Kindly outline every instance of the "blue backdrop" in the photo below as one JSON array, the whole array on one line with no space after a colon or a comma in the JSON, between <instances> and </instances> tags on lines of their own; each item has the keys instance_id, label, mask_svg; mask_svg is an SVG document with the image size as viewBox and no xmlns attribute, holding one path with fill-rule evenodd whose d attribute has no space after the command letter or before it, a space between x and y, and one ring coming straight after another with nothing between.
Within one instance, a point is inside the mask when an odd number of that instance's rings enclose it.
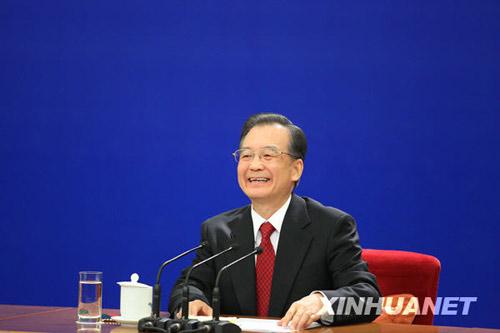
<instances>
[{"instance_id":1,"label":"blue backdrop","mask_svg":"<svg viewBox=\"0 0 500 333\"><path fill-rule=\"evenodd\" d=\"M440 316L434 322L444 325L500 327L497 312L499 249L500 92L500 2L496 1L197 1L4 1L0 2L0 226L1 242L0 303L75 306L77 302L77 271L91 269L104 271L104 307L119 307L119 288L115 282L127 279L132 272L139 272L143 281L152 285L159 263L199 241L199 224L211 215L248 203L236 183L236 168L230 153L237 148L239 131L244 120L253 113L267 111L283 113L304 129L311 144L303 178L297 192L350 212L357 219L363 247L408 250L432 254L442 261L439 296L478 296L468 316ZM167 292L186 260L167 269L163 288Z\"/></svg>"}]
</instances>

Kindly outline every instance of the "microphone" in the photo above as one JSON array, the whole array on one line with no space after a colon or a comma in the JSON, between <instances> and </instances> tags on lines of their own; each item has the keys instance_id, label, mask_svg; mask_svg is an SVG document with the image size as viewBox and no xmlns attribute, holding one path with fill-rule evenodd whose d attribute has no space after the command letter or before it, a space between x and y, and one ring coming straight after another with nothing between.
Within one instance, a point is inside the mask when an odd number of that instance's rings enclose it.
<instances>
[{"instance_id":1,"label":"microphone","mask_svg":"<svg viewBox=\"0 0 500 333\"><path fill-rule=\"evenodd\" d=\"M160 319L161 284L160 286L161 279L161 275L165 267L171 263L191 253L208 245L208 242L204 241L197 246L186 251L164 262L160 267L157 274L156 282L153 288L152 312L150 317L142 318L138 323L138 328L139 332L153 331L159 323Z\"/></svg>"},{"instance_id":2,"label":"microphone","mask_svg":"<svg viewBox=\"0 0 500 333\"><path fill-rule=\"evenodd\" d=\"M223 272L233 265L238 263L243 260L254 255L258 255L262 253L262 248L258 246L254 250L247 254L241 257L221 268L217 275L215 282L215 285L213 290L212 299L213 317L211 321L201 323L206 327L206 326L210 327L210 332L215 333L241 333L241 328L235 324L227 321L220 321L220 299L219 282Z\"/></svg>"},{"instance_id":3,"label":"microphone","mask_svg":"<svg viewBox=\"0 0 500 333\"><path fill-rule=\"evenodd\" d=\"M219 282L223 272L235 264L251 256L261 254L264 250L258 245L254 250L247 254L241 257L221 268L217 275L214 286L212 298L213 316L213 321L219 321L220 313L220 299Z\"/></svg>"},{"instance_id":4,"label":"microphone","mask_svg":"<svg viewBox=\"0 0 500 333\"><path fill-rule=\"evenodd\" d=\"M184 281L183 287L182 306L182 312L184 320L188 320L189 312L189 289L188 282L192 271L202 265L222 255L223 254L236 249L240 246L238 245L240 244L234 243L232 245L210 257L203 260L190 267L186 274Z\"/></svg>"}]
</instances>

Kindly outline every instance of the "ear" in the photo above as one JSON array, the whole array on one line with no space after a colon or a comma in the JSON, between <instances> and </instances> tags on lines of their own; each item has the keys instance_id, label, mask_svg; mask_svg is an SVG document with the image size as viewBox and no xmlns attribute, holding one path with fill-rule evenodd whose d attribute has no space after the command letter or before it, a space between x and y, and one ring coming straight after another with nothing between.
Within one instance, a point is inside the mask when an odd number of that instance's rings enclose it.
<instances>
[{"instance_id":1,"label":"ear","mask_svg":"<svg viewBox=\"0 0 500 333\"><path fill-rule=\"evenodd\" d=\"M292 181L296 182L300 179L304 169L304 163L302 159L297 159L293 161L292 170Z\"/></svg>"}]
</instances>

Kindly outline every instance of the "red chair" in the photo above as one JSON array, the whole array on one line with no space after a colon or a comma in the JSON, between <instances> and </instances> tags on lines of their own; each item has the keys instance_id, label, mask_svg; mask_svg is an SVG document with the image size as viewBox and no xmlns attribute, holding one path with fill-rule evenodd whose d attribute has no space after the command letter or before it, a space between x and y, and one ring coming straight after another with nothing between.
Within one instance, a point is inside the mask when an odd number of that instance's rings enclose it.
<instances>
[{"instance_id":1,"label":"red chair","mask_svg":"<svg viewBox=\"0 0 500 333\"><path fill-rule=\"evenodd\" d=\"M441 267L439 260L433 256L412 252L388 250L384 250L364 249L362 253L363 260L367 262L369 270L377 277L377 280L382 296L388 296L396 294L412 294L418 298L421 307L425 297L431 297L435 305L440 271ZM417 315L412 324L432 325L434 316L431 310L425 315Z\"/></svg>"}]
</instances>

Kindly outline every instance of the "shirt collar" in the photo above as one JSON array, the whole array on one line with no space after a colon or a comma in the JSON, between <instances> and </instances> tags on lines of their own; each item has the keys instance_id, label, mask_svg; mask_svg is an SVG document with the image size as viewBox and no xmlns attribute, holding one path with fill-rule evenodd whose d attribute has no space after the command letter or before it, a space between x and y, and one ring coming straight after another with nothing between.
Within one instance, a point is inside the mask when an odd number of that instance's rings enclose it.
<instances>
[{"instance_id":1,"label":"shirt collar","mask_svg":"<svg viewBox=\"0 0 500 333\"><path fill-rule=\"evenodd\" d=\"M280 233L284 218L289 206L291 199L291 194L286 202L267 220L260 216L254 209L252 204L251 210L251 214L254 230L254 239L256 239L257 235L261 225L266 222L270 222L278 233Z\"/></svg>"}]
</instances>

